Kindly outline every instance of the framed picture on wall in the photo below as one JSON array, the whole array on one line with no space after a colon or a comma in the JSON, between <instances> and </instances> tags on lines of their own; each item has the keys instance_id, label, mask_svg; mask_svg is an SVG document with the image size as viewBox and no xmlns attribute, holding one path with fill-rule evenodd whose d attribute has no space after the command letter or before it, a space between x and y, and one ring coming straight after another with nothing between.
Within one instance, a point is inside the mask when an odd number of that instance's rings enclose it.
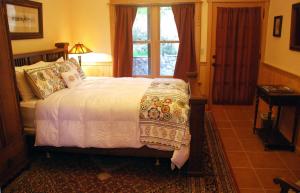
<instances>
[{"instance_id":1,"label":"framed picture on wall","mask_svg":"<svg viewBox=\"0 0 300 193\"><path fill-rule=\"evenodd\" d=\"M42 7L42 3L32 1L24 0L7 0L6 3L6 7L8 23L9 31L10 38L13 40L20 39L26 39L43 38L43 26Z\"/></svg>"},{"instance_id":2,"label":"framed picture on wall","mask_svg":"<svg viewBox=\"0 0 300 193\"><path fill-rule=\"evenodd\" d=\"M298 4L293 4L292 9L291 27L290 36L290 49L296 51L300 51L300 16L300 3L296 3Z\"/></svg>"},{"instance_id":3,"label":"framed picture on wall","mask_svg":"<svg viewBox=\"0 0 300 193\"><path fill-rule=\"evenodd\" d=\"M283 16L275 16L274 19L273 32L273 36L277 37L281 37L282 23Z\"/></svg>"}]
</instances>

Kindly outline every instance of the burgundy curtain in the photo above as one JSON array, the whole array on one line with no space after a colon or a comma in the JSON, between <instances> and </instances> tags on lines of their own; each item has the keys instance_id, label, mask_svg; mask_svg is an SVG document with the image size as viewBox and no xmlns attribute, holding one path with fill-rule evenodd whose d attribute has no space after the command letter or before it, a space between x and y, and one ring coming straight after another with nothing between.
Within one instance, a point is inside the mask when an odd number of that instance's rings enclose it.
<instances>
[{"instance_id":1,"label":"burgundy curtain","mask_svg":"<svg viewBox=\"0 0 300 193\"><path fill-rule=\"evenodd\" d=\"M257 80L258 72L260 48L261 20L261 9L257 7L252 8L218 8L217 13L216 44L216 62L214 65L213 96L213 103L218 104L252 104L253 102Z\"/></svg>"},{"instance_id":2,"label":"burgundy curtain","mask_svg":"<svg viewBox=\"0 0 300 193\"><path fill-rule=\"evenodd\" d=\"M187 72L197 72L197 68L195 51L194 22L195 9L194 4L182 4L178 5L172 5L172 9L177 28L179 39L179 47L176 64L174 72L174 76L175 78L179 78L185 80L187 80L187 75L186 77Z\"/></svg>"},{"instance_id":3,"label":"burgundy curtain","mask_svg":"<svg viewBox=\"0 0 300 193\"><path fill-rule=\"evenodd\" d=\"M133 52L133 50L132 29L136 14L137 10L137 8L133 6L116 6L116 21L114 45L113 62L113 73L114 77L131 77L132 75Z\"/></svg>"}]
</instances>

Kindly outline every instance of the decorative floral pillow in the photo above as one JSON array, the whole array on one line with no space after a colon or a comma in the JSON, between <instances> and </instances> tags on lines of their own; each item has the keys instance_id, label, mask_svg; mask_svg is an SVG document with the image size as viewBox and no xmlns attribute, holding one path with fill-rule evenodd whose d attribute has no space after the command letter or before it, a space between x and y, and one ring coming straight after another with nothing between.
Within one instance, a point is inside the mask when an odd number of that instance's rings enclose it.
<instances>
[{"instance_id":1,"label":"decorative floral pillow","mask_svg":"<svg viewBox=\"0 0 300 193\"><path fill-rule=\"evenodd\" d=\"M81 78L81 79L85 79L85 75L78 62L73 58L70 59L63 62L58 62L55 64L61 74L62 73L67 72L73 70L73 69L77 71L79 74Z\"/></svg>"},{"instance_id":2,"label":"decorative floral pillow","mask_svg":"<svg viewBox=\"0 0 300 193\"><path fill-rule=\"evenodd\" d=\"M64 79L65 83L67 84L68 88L72 88L77 86L78 85L82 82L82 80L79 74L76 70L70 70L72 71L65 72L61 74L63 79Z\"/></svg>"},{"instance_id":3,"label":"decorative floral pillow","mask_svg":"<svg viewBox=\"0 0 300 193\"><path fill-rule=\"evenodd\" d=\"M24 74L24 70L26 70L43 67L47 66L52 65L56 62L63 62L64 60L62 56L61 58L60 58L53 62L50 62L40 61L34 64L22 66L20 67L15 67L15 71L17 83L17 86L20 94L23 101L27 101L31 100L35 98L35 95L32 90L31 87L27 81L25 76Z\"/></svg>"},{"instance_id":4,"label":"decorative floral pillow","mask_svg":"<svg viewBox=\"0 0 300 193\"><path fill-rule=\"evenodd\" d=\"M32 90L29 84L26 79L24 74L24 70L28 70L33 68L37 68L44 67L48 65L47 63L43 61L40 61L36 63L31 65L27 65L19 67L15 67L15 69L17 85L19 92L23 101L27 101L31 100L35 98L35 95Z\"/></svg>"},{"instance_id":5,"label":"decorative floral pillow","mask_svg":"<svg viewBox=\"0 0 300 193\"><path fill-rule=\"evenodd\" d=\"M60 74L61 73L67 72L72 70L76 70L76 69L73 64L74 63L72 63L69 61L65 61L61 62L56 62L55 65L57 68Z\"/></svg>"},{"instance_id":6,"label":"decorative floral pillow","mask_svg":"<svg viewBox=\"0 0 300 193\"><path fill-rule=\"evenodd\" d=\"M51 65L43 67L26 70L24 70L25 77L26 77L33 91L38 98L43 99L55 92L64 88L65 88L65 85L60 74L57 69L55 65Z\"/></svg>"}]
</instances>

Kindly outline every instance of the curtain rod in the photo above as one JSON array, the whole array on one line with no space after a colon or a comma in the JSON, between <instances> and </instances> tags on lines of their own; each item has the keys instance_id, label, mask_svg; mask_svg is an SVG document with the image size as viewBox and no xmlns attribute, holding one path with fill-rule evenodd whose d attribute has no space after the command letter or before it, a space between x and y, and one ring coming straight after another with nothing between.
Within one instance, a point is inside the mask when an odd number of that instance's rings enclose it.
<instances>
[{"instance_id":1,"label":"curtain rod","mask_svg":"<svg viewBox=\"0 0 300 193\"><path fill-rule=\"evenodd\" d=\"M122 5L126 6L124 5L131 6L161 6L166 5L166 6L170 5L187 4L202 3L202 1L200 0L193 0L195 1L179 2L167 2L155 3L139 2L134 2L136 3L132 2L122 3L118 2L114 3L109 2L108 5Z\"/></svg>"}]
</instances>

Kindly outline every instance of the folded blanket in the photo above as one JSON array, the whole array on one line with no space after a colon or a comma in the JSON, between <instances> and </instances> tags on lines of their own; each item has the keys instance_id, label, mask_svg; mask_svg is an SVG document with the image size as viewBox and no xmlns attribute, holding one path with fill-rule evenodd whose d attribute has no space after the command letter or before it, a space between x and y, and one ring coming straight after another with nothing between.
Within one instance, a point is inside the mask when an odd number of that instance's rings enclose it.
<instances>
[{"instance_id":1,"label":"folded blanket","mask_svg":"<svg viewBox=\"0 0 300 193\"><path fill-rule=\"evenodd\" d=\"M182 145L189 145L190 141L189 122L189 103L188 86L184 81L177 79L155 79L147 89L141 101L140 108L140 118L139 122L140 132L140 142L147 145L161 146L161 149L180 149Z\"/></svg>"}]
</instances>

